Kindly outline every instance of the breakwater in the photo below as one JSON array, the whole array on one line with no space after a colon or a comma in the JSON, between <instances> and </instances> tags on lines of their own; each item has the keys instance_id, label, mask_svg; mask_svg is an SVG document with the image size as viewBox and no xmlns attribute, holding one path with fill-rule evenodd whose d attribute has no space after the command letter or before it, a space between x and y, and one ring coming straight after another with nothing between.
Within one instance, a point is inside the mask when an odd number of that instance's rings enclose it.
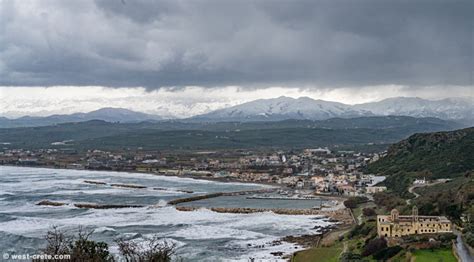
<instances>
[{"instance_id":1,"label":"breakwater","mask_svg":"<svg viewBox=\"0 0 474 262\"><path fill-rule=\"evenodd\" d=\"M78 208L97 209L107 209L128 208L137 208L144 207L144 205L134 205L114 204L107 204L87 203L74 203L71 205L73 205ZM35 205L44 206L63 206L68 204L64 202L59 202L47 200L44 200L39 202Z\"/></svg>"},{"instance_id":2,"label":"breakwater","mask_svg":"<svg viewBox=\"0 0 474 262\"><path fill-rule=\"evenodd\" d=\"M293 209L271 208L239 208L217 207L210 207L209 210L220 213L236 213L243 214L263 212L272 212L276 214L287 215L319 215L331 218L331 219L336 220L344 224L352 224L353 222L350 212L346 208L337 210L326 210L304 209ZM200 209L199 207L177 206L176 209L180 211L192 211Z\"/></svg>"},{"instance_id":3,"label":"breakwater","mask_svg":"<svg viewBox=\"0 0 474 262\"><path fill-rule=\"evenodd\" d=\"M202 195L188 197L175 199L168 202L169 205L176 205L182 203L195 201L205 199L213 198L223 196L229 196L244 195L248 194L265 193L269 193L274 191L278 189L276 188L272 188L270 189L246 190L247 191L226 192L221 192L213 193Z\"/></svg>"}]
</instances>

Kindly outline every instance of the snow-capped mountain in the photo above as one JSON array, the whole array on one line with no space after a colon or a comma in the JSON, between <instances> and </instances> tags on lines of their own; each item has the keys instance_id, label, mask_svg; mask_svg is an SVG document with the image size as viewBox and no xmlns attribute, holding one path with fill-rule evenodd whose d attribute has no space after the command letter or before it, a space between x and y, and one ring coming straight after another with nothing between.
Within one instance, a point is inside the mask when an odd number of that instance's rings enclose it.
<instances>
[{"instance_id":1,"label":"snow-capped mountain","mask_svg":"<svg viewBox=\"0 0 474 262\"><path fill-rule=\"evenodd\" d=\"M373 115L369 112L361 109L355 109L351 106L342 103L319 100L315 100L307 97L302 97L297 99L286 97L281 97L272 99L260 99L231 107L218 110L191 118L195 120L222 121L266 121L264 120L274 121L288 119L299 119L320 120L338 117L342 117L346 118Z\"/></svg>"},{"instance_id":2,"label":"snow-capped mountain","mask_svg":"<svg viewBox=\"0 0 474 262\"><path fill-rule=\"evenodd\" d=\"M101 120L109 122L138 122L150 120L159 120L163 119L159 116L138 112L122 108L104 108L86 113L77 113L66 115L53 115L45 117L35 117L27 116L15 119L0 118L0 128L32 126L41 126L64 123L71 122L80 122L92 120Z\"/></svg>"},{"instance_id":3,"label":"snow-capped mountain","mask_svg":"<svg viewBox=\"0 0 474 262\"><path fill-rule=\"evenodd\" d=\"M460 120L470 124L474 123L474 98L449 98L435 101L418 98L406 97L391 98L376 102L354 105L348 105L336 102L331 102L303 97L297 99L286 97L280 97L272 99L261 99L235 106L218 110L191 118L194 120L215 121L275 121L287 119L298 119L321 120L338 117L343 118L348 118L362 116L377 116L394 115L418 117L434 117L447 120Z\"/></svg>"},{"instance_id":4,"label":"snow-capped mountain","mask_svg":"<svg viewBox=\"0 0 474 262\"><path fill-rule=\"evenodd\" d=\"M434 117L442 119L455 120L474 120L474 98L450 98L439 100L428 100L415 97L397 97L395 98L390 98L377 102L361 104L352 107L356 109L369 111L376 115L400 115L416 117Z\"/></svg>"}]
</instances>

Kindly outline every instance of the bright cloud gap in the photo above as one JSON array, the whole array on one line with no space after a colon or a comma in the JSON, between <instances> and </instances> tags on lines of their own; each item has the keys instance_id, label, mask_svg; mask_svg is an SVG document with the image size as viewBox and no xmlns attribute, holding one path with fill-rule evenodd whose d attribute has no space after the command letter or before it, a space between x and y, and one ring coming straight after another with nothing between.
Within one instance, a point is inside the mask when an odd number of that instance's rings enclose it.
<instances>
[{"instance_id":1,"label":"bright cloud gap","mask_svg":"<svg viewBox=\"0 0 474 262\"><path fill-rule=\"evenodd\" d=\"M284 96L295 98L306 97L349 104L354 104L378 101L386 98L403 96L410 97L417 97L435 100L451 97L459 97L474 96L474 90L469 86L434 86L414 89L408 86L396 85L384 85L382 86L369 86L355 89L351 87L334 88L312 87L273 87L253 89L236 86L229 86L217 88L208 88L196 86L190 86L182 88L162 88L150 91L142 87L135 87L113 88L98 86L62 86L40 87L0 87L0 115L13 118L27 115L34 116L45 116L53 114L68 114L78 112L87 112L106 107L118 107L173 118L184 118L259 99L266 99Z\"/></svg>"}]
</instances>

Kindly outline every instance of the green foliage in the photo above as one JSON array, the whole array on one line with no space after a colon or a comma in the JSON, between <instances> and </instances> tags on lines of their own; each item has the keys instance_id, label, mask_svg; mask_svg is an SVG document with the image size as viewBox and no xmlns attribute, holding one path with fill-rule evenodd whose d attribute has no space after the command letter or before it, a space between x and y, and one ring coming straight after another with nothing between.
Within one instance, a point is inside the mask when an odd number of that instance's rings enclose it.
<instances>
[{"instance_id":1,"label":"green foliage","mask_svg":"<svg viewBox=\"0 0 474 262\"><path fill-rule=\"evenodd\" d=\"M474 182L470 176L465 177L460 177L448 182L418 189L417 191L421 196L413 201L419 208L419 213L427 215L445 215L456 222L460 222L460 217L464 212L468 212L470 207L474 206L474 200L469 197L474 191Z\"/></svg>"},{"instance_id":2,"label":"green foliage","mask_svg":"<svg viewBox=\"0 0 474 262\"><path fill-rule=\"evenodd\" d=\"M443 249L429 250L423 249L425 250L417 250L413 252L414 258L415 256L415 261L420 262L431 262L435 261L446 262L456 262L457 260L454 256L451 249Z\"/></svg>"},{"instance_id":3,"label":"green foliage","mask_svg":"<svg viewBox=\"0 0 474 262\"><path fill-rule=\"evenodd\" d=\"M45 237L47 243L46 248L42 251L46 254L51 255L70 255L71 257L70 261L76 262L85 261L99 262L106 261L114 261L108 250L108 245L104 242L97 242L89 239L93 231L85 231L80 227L77 236L68 235L61 231L56 227L54 227L48 231Z\"/></svg>"},{"instance_id":4,"label":"green foliage","mask_svg":"<svg viewBox=\"0 0 474 262\"><path fill-rule=\"evenodd\" d=\"M383 238L374 238L367 243L361 255L364 256L369 256L380 250L385 249L387 246L387 241Z\"/></svg>"},{"instance_id":5,"label":"green foliage","mask_svg":"<svg viewBox=\"0 0 474 262\"><path fill-rule=\"evenodd\" d=\"M396 194L401 197L408 198L414 197L408 192L408 188L412 183L413 179L413 174L401 173L399 173L394 175L386 177L388 178L382 183L388 187L392 192L396 193Z\"/></svg>"},{"instance_id":6,"label":"green foliage","mask_svg":"<svg viewBox=\"0 0 474 262\"><path fill-rule=\"evenodd\" d=\"M357 207L360 204L365 203L369 200L368 199L367 197L355 196L357 197L351 197L346 200L343 202L346 207L349 208L353 209Z\"/></svg>"},{"instance_id":7,"label":"green foliage","mask_svg":"<svg viewBox=\"0 0 474 262\"><path fill-rule=\"evenodd\" d=\"M342 262L362 262L369 261L368 259L364 258L359 254L350 252L346 252L342 253L339 261Z\"/></svg>"},{"instance_id":8,"label":"green foliage","mask_svg":"<svg viewBox=\"0 0 474 262\"><path fill-rule=\"evenodd\" d=\"M376 214L375 210L372 208L363 208L362 212L364 216L369 217L375 216Z\"/></svg>"},{"instance_id":9,"label":"green foliage","mask_svg":"<svg viewBox=\"0 0 474 262\"><path fill-rule=\"evenodd\" d=\"M111 261L113 260L108 250L108 245L104 242L98 242L90 240L89 239L80 237L79 239L74 242L71 246L71 257L76 261Z\"/></svg>"},{"instance_id":10,"label":"green foliage","mask_svg":"<svg viewBox=\"0 0 474 262\"><path fill-rule=\"evenodd\" d=\"M464 238L466 242L469 246L474 247L474 232L467 232L466 234L465 232Z\"/></svg>"},{"instance_id":11,"label":"green foliage","mask_svg":"<svg viewBox=\"0 0 474 262\"><path fill-rule=\"evenodd\" d=\"M387 175L392 175L413 172L424 172L428 171L432 174L433 178L442 177L449 177L455 174L461 174L462 172L474 170L474 128L469 128L448 132L443 132L420 134L415 134L404 140L391 146L388 151L388 155L380 160L373 163L368 166L368 171L374 173L381 173Z\"/></svg>"},{"instance_id":12,"label":"green foliage","mask_svg":"<svg viewBox=\"0 0 474 262\"><path fill-rule=\"evenodd\" d=\"M397 141L415 132L434 130L443 130L450 129L454 123L433 119L376 117L374 118L344 119L321 121L296 121L237 123L197 123L172 121L155 123L109 123L102 121L92 121L77 123L70 123L39 127L0 129L0 141L6 141L10 143L9 147L20 148L39 148L50 147L53 142L68 140L75 140L68 146L79 150L95 148L112 150L116 149L141 147L147 150L172 149L224 149L273 147L286 148L302 148L320 146L337 146L343 148L350 146L362 147L372 143L376 146Z\"/></svg>"},{"instance_id":13,"label":"green foliage","mask_svg":"<svg viewBox=\"0 0 474 262\"><path fill-rule=\"evenodd\" d=\"M352 239L358 237L369 237L369 239L371 235L376 235L376 223L374 222L366 222L359 225L356 225L348 234L348 238Z\"/></svg>"},{"instance_id":14,"label":"green foliage","mask_svg":"<svg viewBox=\"0 0 474 262\"><path fill-rule=\"evenodd\" d=\"M391 246L393 247L388 247L378 251L372 257L378 261L385 261L394 256L398 254L403 248L399 246Z\"/></svg>"},{"instance_id":15,"label":"green foliage","mask_svg":"<svg viewBox=\"0 0 474 262\"><path fill-rule=\"evenodd\" d=\"M388 210L399 207L399 206L403 206L405 205L405 201L398 196L397 194L389 192L381 192L374 194L374 202L379 206L385 207Z\"/></svg>"}]
</instances>

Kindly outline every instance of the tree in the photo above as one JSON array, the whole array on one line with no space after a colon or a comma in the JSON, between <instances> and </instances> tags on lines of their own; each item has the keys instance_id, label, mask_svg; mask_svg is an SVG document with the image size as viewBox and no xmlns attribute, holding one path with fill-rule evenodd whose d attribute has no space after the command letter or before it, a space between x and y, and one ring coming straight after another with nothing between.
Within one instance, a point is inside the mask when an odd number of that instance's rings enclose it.
<instances>
[{"instance_id":1,"label":"tree","mask_svg":"<svg viewBox=\"0 0 474 262\"><path fill-rule=\"evenodd\" d=\"M376 214L375 210L372 208L364 208L362 211L364 216L368 217L375 216Z\"/></svg>"},{"instance_id":2,"label":"tree","mask_svg":"<svg viewBox=\"0 0 474 262\"><path fill-rule=\"evenodd\" d=\"M343 202L345 206L346 207L352 209L356 208L357 206L358 205L356 200L352 199L348 199Z\"/></svg>"},{"instance_id":3,"label":"tree","mask_svg":"<svg viewBox=\"0 0 474 262\"><path fill-rule=\"evenodd\" d=\"M363 253L362 251L362 256L369 256L380 250L381 250L387 247L387 243L385 239L383 238L376 238L369 241L364 248Z\"/></svg>"},{"instance_id":4,"label":"tree","mask_svg":"<svg viewBox=\"0 0 474 262\"><path fill-rule=\"evenodd\" d=\"M51 230L48 231L45 237L47 244L43 252L48 255L70 255L71 257L69 261L75 262L84 261L100 262L101 261L114 261L108 250L108 245L104 242L97 242L89 239L93 232L94 231L85 231L81 226L77 235L78 236L68 235L57 228L57 226L53 226Z\"/></svg>"}]
</instances>

